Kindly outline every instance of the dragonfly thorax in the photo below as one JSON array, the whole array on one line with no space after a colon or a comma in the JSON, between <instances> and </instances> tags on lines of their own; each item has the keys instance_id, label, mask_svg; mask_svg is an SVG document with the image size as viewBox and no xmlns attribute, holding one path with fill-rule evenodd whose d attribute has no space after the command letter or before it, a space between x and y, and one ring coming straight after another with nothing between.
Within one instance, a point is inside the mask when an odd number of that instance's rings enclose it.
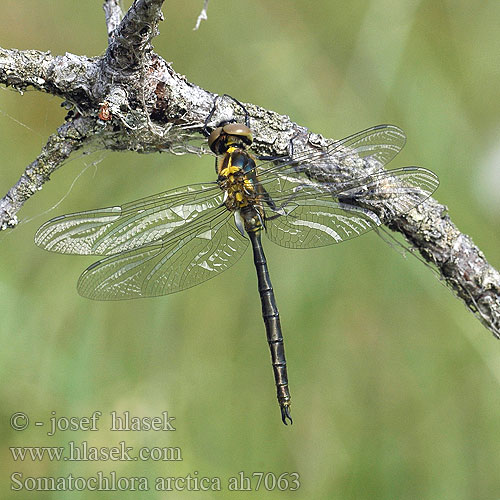
<instances>
[{"instance_id":1,"label":"dragonfly thorax","mask_svg":"<svg viewBox=\"0 0 500 500\"><path fill-rule=\"evenodd\" d=\"M241 167L229 164L220 169L218 180L219 187L224 191L224 203L227 209L231 211L239 210L247 205L256 203L256 193L253 182Z\"/></svg>"},{"instance_id":2,"label":"dragonfly thorax","mask_svg":"<svg viewBox=\"0 0 500 500\"><path fill-rule=\"evenodd\" d=\"M252 157L248 152L238 148L230 147L219 163L217 168L219 173L217 182L224 193L224 204L227 209L235 214L235 223L242 234L249 231L253 232L263 227L263 211L261 205L257 187L257 178L255 172L255 163Z\"/></svg>"}]
</instances>

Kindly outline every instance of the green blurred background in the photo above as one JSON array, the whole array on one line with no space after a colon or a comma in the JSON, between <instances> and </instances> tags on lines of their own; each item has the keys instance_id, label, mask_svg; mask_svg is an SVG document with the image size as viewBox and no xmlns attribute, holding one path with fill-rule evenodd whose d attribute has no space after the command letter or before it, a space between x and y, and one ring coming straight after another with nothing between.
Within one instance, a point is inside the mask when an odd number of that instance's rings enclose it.
<instances>
[{"instance_id":1,"label":"green blurred background","mask_svg":"<svg viewBox=\"0 0 500 500\"><path fill-rule=\"evenodd\" d=\"M373 233L335 247L296 251L265 245L282 318L293 401L294 426L285 428L280 420L250 251L238 264L215 280L169 297L113 303L92 302L79 297L74 287L81 271L95 259L61 256L40 251L33 243L33 233L44 220L64 213L122 203L179 185L213 179L212 159L96 152L67 163L19 214L23 222L15 231L0 235L0 338L2 498L29 498L28 492L10 492L10 473L21 470L26 476L92 476L99 470L125 476L148 476L151 489L148 493L31 493L38 498L185 498L416 499L500 499L500 344L425 266L410 256L404 258ZM453 221L476 242L493 265L499 266L500 110L500 2L459 0L252 1L211 0L206 23L192 31L203 1L167 0L155 50L191 81L209 90L275 110L325 136L339 138L377 123L396 123L406 131L409 143L391 166L420 165L434 170L442 181L435 198L447 205ZM101 2L3 0L0 9L0 46L96 56L104 50L107 41ZM65 117L59 99L31 91L23 95L0 89L0 183L5 193ZM183 462L13 462L8 446L62 446L70 440L111 447L124 440L131 446L179 446L182 450ZM95 409L103 412L99 432L62 432L51 438L35 426L17 433L8 426L11 413L24 410L33 422L53 416L89 416ZM297 492L227 492L226 480L240 472L299 472L301 487ZM109 432L111 410L152 417L166 410L175 418L176 432ZM194 474L222 478L223 492L154 492L154 477Z\"/></svg>"}]
</instances>

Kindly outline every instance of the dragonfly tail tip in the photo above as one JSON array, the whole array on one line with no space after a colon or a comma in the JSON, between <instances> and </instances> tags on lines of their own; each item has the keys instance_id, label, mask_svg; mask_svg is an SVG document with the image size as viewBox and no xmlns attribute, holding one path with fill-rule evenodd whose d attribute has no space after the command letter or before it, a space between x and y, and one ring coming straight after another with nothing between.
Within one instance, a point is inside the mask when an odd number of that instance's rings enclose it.
<instances>
[{"instance_id":1,"label":"dragonfly tail tip","mask_svg":"<svg viewBox=\"0 0 500 500\"><path fill-rule=\"evenodd\" d=\"M281 414L282 420L285 425L288 425L287 420L288 419L289 420L291 425L293 424L293 421L290 414L290 406L286 405L288 406L281 406Z\"/></svg>"}]
</instances>

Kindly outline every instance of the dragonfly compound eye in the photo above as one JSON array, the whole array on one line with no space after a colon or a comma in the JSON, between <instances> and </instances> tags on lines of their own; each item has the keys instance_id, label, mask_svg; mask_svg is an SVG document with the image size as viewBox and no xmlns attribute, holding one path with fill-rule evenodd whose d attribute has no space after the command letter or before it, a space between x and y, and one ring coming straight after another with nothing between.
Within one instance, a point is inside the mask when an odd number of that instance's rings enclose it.
<instances>
[{"instance_id":1,"label":"dragonfly compound eye","mask_svg":"<svg viewBox=\"0 0 500 500\"><path fill-rule=\"evenodd\" d=\"M249 127L243 124L239 123L232 123L224 126L223 131L229 136L235 136L239 138L248 145L251 145L253 141L252 133Z\"/></svg>"},{"instance_id":2,"label":"dragonfly compound eye","mask_svg":"<svg viewBox=\"0 0 500 500\"><path fill-rule=\"evenodd\" d=\"M218 154L217 147L220 138L223 130L223 127L216 127L211 133L208 139L208 144L211 150L216 154Z\"/></svg>"},{"instance_id":3,"label":"dragonfly compound eye","mask_svg":"<svg viewBox=\"0 0 500 500\"><path fill-rule=\"evenodd\" d=\"M238 144L242 143L248 146L252 144L253 138L251 130L245 125L237 123L231 123L217 128L213 130L208 139L208 143L210 148L215 154L220 155L225 153L229 145Z\"/></svg>"}]
</instances>

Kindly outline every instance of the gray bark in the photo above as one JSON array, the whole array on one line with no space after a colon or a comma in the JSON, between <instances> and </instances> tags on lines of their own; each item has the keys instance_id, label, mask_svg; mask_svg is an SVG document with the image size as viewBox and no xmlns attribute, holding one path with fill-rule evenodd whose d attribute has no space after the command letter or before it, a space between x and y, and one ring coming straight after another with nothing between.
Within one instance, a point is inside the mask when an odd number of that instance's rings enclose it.
<instances>
[{"instance_id":1,"label":"gray bark","mask_svg":"<svg viewBox=\"0 0 500 500\"><path fill-rule=\"evenodd\" d=\"M105 19L107 28L108 36L108 43L112 42L114 38L114 32L118 27L122 19L123 15L120 4L120 0L105 0L103 6L105 13Z\"/></svg>"},{"instance_id":2,"label":"gray bark","mask_svg":"<svg viewBox=\"0 0 500 500\"><path fill-rule=\"evenodd\" d=\"M0 49L0 82L21 92L29 87L61 97L71 109L65 121L47 141L40 154L25 170L18 181L0 202L0 229L5 230L16 226L18 212L26 201L42 187L74 151L96 144L101 148L149 153L164 151L175 153L200 153L200 148L186 140L197 133L201 135L206 118L214 107L215 95L197 86L175 72L169 63L152 51L151 39L158 34L158 24L163 19L161 9L163 0L136 0L123 18L118 0L105 0L104 7L109 45L103 56L92 58L70 54L54 56L47 52ZM500 274L487 261L470 237L460 232L448 216L446 207L430 198L410 212L391 221L387 227L402 234L427 262L435 266L441 277L466 305L496 337L500 339ZM306 128L292 122L289 118L245 102L255 138L254 150L261 155L281 155L286 153L291 139L298 150L305 150L325 147L333 141L308 133ZM230 118L242 118L242 109L230 99L218 100L210 124L214 125Z\"/></svg>"}]
</instances>

